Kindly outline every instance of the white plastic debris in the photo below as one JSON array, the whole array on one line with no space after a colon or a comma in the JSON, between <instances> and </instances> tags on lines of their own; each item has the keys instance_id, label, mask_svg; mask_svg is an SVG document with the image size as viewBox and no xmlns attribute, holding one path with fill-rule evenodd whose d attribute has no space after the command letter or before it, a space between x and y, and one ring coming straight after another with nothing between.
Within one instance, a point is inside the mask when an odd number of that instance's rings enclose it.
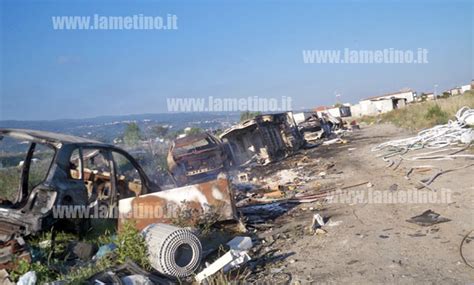
<instances>
[{"instance_id":1,"label":"white plastic debris","mask_svg":"<svg viewBox=\"0 0 474 285\"><path fill-rule=\"evenodd\" d=\"M42 241L38 243L39 247L43 249L48 248L50 248L52 243L52 241L50 240L46 240Z\"/></svg>"},{"instance_id":2,"label":"white plastic debris","mask_svg":"<svg viewBox=\"0 0 474 285\"><path fill-rule=\"evenodd\" d=\"M465 124L470 126L474 126L474 109L470 109L469 107L465 106L458 110L458 111L456 114L456 119L461 122Z\"/></svg>"},{"instance_id":3,"label":"white plastic debris","mask_svg":"<svg viewBox=\"0 0 474 285\"><path fill-rule=\"evenodd\" d=\"M345 141L340 138L336 138L334 139L328 140L324 142L323 141L323 145L330 145L338 143L342 143Z\"/></svg>"},{"instance_id":4,"label":"white plastic debris","mask_svg":"<svg viewBox=\"0 0 474 285\"><path fill-rule=\"evenodd\" d=\"M201 282L210 276L211 276L217 272L222 269L225 273L231 269L238 267L243 264L251 260L251 258L246 251L234 250L232 249L229 251L207 267L199 273L197 274L195 278L197 282Z\"/></svg>"},{"instance_id":5,"label":"white plastic debris","mask_svg":"<svg viewBox=\"0 0 474 285\"><path fill-rule=\"evenodd\" d=\"M251 239L252 238L248 237L237 236L227 243L227 245L231 248L229 249L238 250L247 250L251 248L252 248L253 244Z\"/></svg>"},{"instance_id":6,"label":"white plastic debris","mask_svg":"<svg viewBox=\"0 0 474 285\"><path fill-rule=\"evenodd\" d=\"M313 229L324 226L325 225L323 217L320 214L316 213L318 214L314 214L312 223L312 227Z\"/></svg>"},{"instance_id":7,"label":"white plastic debris","mask_svg":"<svg viewBox=\"0 0 474 285\"><path fill-rule=\"evenodd\" d=\"M474 131L471 130L470 132L463 133L460 138L460 141L464 144L469 144L473 142L474 140Z\"/></svg>"},{"instance_id":8,"label":"white plastic debris","mask_svg":"<svg viewBox=\"0 0 474 285\"><path fill-rule=\"evenodd\" d=\"M148 277L141 275L131 275L121 278L122 283L125 285L153 285L153 283Z\"/></svg>"},{"instance_id":9,"label":"white plastic debris","mask_svg":"<svg viewBox=\"0 0 474 285\"><path fill-rule=\"evenodd\" d=\"M253 245L252 241L250 237L237 236L227 243L230 248L230 250L199 273L195 277L196 281L201 282L210 276L222 269L225 273L226 272L234 268L237 268L249 261L251 258L248 254L247 250L249 250Z\"/></svg>"},{"instance_id":10,"label":"white plastic debris","mask_svg":"<svg viewBox=\"0 0 474 285\"><path fill-rule=\"evenodd\" d=\"M326 226L331 227L340 226L338 225L342 224L342 221L341 220L337 221L334 221L330 220L327 224L326 222Z\"/></svg>"},{"instance_id":11,"label":"white plastic debris","mask_svg":"<svg viewBox=\"0 0 474 285\"><path fill-rule=\"evenodd\" d=\"M17 283L17 285L35 285L37 281L37 277L35 271L29 271L20 277Z\"/></svg>"},{"instance_id":12,"label":"white plastic debris","mask_svg":"<svg viewBox=\"0 0 474 285\"><path fill-rule=\"evenodd\" d=\"M450 121L446 124L441 125L437 125L431 128L420 131L416 136L407 138L394 140L382 143L372 148L372 151L379 151L387 148L391 148L395 147L400 149L404 149L404 152L424 148L438 149L463 142L463 138L464 136L464 141L471 142L471 140L465 137L472 135L472 130L466 126L474 124L474 109L470 109L469 107L462 107L456 114L456 120Z\"/></svg>"}]
</instances>

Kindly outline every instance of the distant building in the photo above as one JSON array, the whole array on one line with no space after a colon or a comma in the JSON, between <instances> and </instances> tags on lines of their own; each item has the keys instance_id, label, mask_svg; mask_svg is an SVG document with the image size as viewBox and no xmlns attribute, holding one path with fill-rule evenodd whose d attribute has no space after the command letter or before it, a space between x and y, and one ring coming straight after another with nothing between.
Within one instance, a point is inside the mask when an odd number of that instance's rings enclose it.
<instances>
[{"instance_id":1,"label":"distant building","mask_svg":"<svg viewBox=\"0 0 474 285\"><path fill-rule=\"evenodd\" d=\"M426 99L427 100L435 100L435 96L433 92L429 93L425 93Z\"/></svg>"},{"instance_id":2,"label":"distant building","mask_svg":"<svg viewBox=\"0 0 474 285\"><path fill-rule=\"evenodd\" d=\"M472 88L471 84L467 84L469 85L465 85L461 86L461 93L464 93L472 89L473 87Z\"/></svg>"},{"instance_id":3,"label":"distant building","mask_svg":"<svg viewBox=\"0 0 474 285\"><path fill-rule=\"evenodd\" d=\"M359 102L360 110L355 110L360 112L361 115L375 115L392 111L392 110L401 108L405 107L407 103L411 103L415 101L416 95L415 91L409 90L377 96L367 98Z\"/></svg>"},{"instance_id":4,"label":"distant building","mask_svg":"<svg viewBox=\"0 0 474 285\"><path fill-rule=\"evenodd\" d=\"M351 110L349 106L343 105L344 106L336 107L329 107L321 106L314 109L314 111L319 115L317 116L321 117L322 113L327 113L334 117L347 117L351 116Z\"/></svg>"},{"instance_id":5,"label":"distant building","mask_svg":"<svg viewBox=\"0 0 474 285\"><path fill-rule=\"evenodd\" d=\"M463 93L460 87L456 87L451 89L450 88L449 93L452 95L459 95Z\"/></svg>"},{"instance_id":6,"label":"distant building","mask_svg":"<svg viewBox=\"0 0 474 285\"><path fill-rule=\"evenodd\" d=\"M360 103L359 104L355 104L350 106L350 110L353 117L361 117L363 115L362 112L361 106Z\"/></svg>"},{"instance_id":7,"label":"distant building","mask_svg":"<svg viewBox=\"0 0 474 285\"><path fill-rule=\"evenodd\" d=\"M398 99L404 99L406 103L410 103L415 101L416 96L416 92L415 92L410 89L409 89L405 91L401 91L393 93L385 94L383 95L370 97L365 99L366 100L378 100L393 99L391 100Z\"/></svg>"},{"instance_id":8,"label":"distant building","mask_svg":"<svg viewBox=\"0 0 474 285\"><path fill-rule=\"evenodd\" d=\"M376 115L381 113L385 113L393 110L394 109L393 105L393 101L390 99L386 99L380 98L382 99L368 99L362 100L359 102L360 106L360 111L362 115L369 115L367 116Z\"/></svg>"}]
</instances>

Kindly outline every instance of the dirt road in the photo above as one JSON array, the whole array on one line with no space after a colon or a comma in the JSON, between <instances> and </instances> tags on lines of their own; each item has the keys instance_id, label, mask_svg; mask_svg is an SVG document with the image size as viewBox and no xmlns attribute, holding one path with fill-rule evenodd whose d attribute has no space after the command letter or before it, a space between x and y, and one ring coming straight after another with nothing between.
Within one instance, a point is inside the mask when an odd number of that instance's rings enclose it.
<instances>
[{"instance_id":1,"label":"dirt road","mask_svg":"<svg viewBox=\"0 0 474 285\"><path fill-rule=\"evenodd\" d=\"M366 127L349 135L349 143L318 147L307 150L291 159L298 162L304 155L310 160L334 161L335 165L331 173L317 180L320 185L339 183L347 184L368 181L374 186L364 185L347 190L359 195L359 200L350 199L300 204L275 220L272 228L259 232L259 236L266 240L266 250L277 249L279 254L289 256L279 262L270 264L256 277L259 281L324 284L348 283L355 284L379 283L415 284L435 283L452 284L466 284L474 282L474 269L468 267L462 260L460 253L460 244L466 234L474 228L474 184L473 167L460 170L440 176L432 185L435 195L431 196L434 203L406 203L403 198L418 185L416 181L430 176L433 172L414 172L409 180L403 177L412 166L428 164L443 169L448 169L472 163L472 160L461 159L452 161L403 162L395 169L386 167L387 163L370 150L376 144L397 138L413 135L390 125L376 125ZM407 222L409 218L420 214L429 208L452 221L429 226L422 226ZM311 234L308 228L316 212L330 220L330 224L323 227L327 234ZM467 259L474 263L474 242L469 242L463 249ZM384 203L376 193L392 193L398 199L390 203Z\"/></svg>"}]
</instances>

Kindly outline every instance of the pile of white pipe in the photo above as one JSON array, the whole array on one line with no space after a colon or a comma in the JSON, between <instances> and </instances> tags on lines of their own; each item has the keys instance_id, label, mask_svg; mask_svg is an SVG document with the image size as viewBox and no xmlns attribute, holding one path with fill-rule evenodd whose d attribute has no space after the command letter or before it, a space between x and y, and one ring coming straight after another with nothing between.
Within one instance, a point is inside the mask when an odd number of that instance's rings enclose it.
<instances>
[{"instance_id":1,"label":"pile of white pipe","mask_svg":"<svg viewBox=\"0 0 474 285\"><path fill-rule=\"evenodd\" d=\"M452 145L461 143L465 144L469 144L474 141L474 130L469 126L474 126L474 109L467 107L462 107L456 114L456 120L450 121L446 124L442 125L438 125L432 128L420 131L417 136L413 137L385 142L374 147L371 151L379 151L387 148L403 150L413 150L423 148L437 149Z\"/></svg>"},{"instance_id":2,"label":"pile of white pipe","mask_svg":"<svg viewBox=\"0 0 474 285\"><path fill-rule=\"evenodd\" d=\"M202 247L198 238L189 230L165 224L151 224L142 231L148 248L148 257L153 268L164 275L177 278L181 278L189 276L195 271L200 264L202 255Z\"/></svg>"}]
</instances>

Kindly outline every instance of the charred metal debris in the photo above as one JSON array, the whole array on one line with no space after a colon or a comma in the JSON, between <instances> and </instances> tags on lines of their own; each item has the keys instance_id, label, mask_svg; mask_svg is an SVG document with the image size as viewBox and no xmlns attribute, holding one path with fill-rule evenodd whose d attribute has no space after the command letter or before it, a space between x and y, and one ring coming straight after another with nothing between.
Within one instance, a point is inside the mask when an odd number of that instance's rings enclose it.
<instances>
[{"instance_id":1,"label":"charred metal debris","mask_svg":"<svg viewBox=\"0 0 474 285\"><path fill-rule=\"evenodd\" d=\"M167 160L170 173L177 187L166 190L152 182L147 176L138 162L126 151L116 146L78 137L41 131L13 129L0 129L0 139L14 140L29 145L25 157L15 169L0 168L1 172L13 170L20 173L16 194L0 201L0 268L10 270L16 267L20 258L27 263L36 258L28 245L28 238L59 228L82 234L89 230L97 212L92 209L106 209L99 218L111 220L119 232L129 222L144 235L153 272L143 270L136 264L130 262L120 267L113 267L101 274L96 274L92 282L103 279L123 282L124 272L152 280L174 283L177 278L189 280L191 273L196 272L196 281L203 282L218 272L239 272L239 277L261 271L264 264L287 258L271 252L263 252L258 231L270 227L274 219L290 211L297 204L327 199L336 188L361 186L367 182L328 186L319 184L316 179L339 174L332 162L317 158L309 158L304 152L305 148L320 145L323 137L329 144L348 142L339 138L355 127L346 127L339 118L310 114L297 124L292 112L260 115L229 128L218 137L207 132L176 139L170 147ZM196 227L207 223L206 230L211 227L224 229L218 238L210 238L215 242L208 242L210 233ZM47 167L39 180L32 171L40 156ZM116 247L109 245L94 250L95 258L99 258ZM87 214L78 216L70 215L67 209L81 209ZM215 261L206 267L200 260ZM226 244L237 233L249 235L234 238ZM50 160L43 159L46 153L50 154ZM224 245L225 254L218 250ZM33 278L33 273L24 278Z\"/></svg>"}]
</instances>

